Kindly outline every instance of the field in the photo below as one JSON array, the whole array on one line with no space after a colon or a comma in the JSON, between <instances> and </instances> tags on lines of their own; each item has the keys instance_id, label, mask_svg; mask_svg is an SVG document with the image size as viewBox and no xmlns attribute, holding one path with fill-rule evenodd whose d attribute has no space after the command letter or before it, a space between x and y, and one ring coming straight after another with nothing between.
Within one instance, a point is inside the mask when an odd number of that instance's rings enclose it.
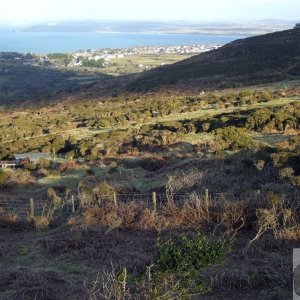
<instances>
[{"instance_id":1,"label":"field","mask_svg":"<svg viewBox=\"0 0 300 300\"><path fill-rule=\"evenodd\" d=\"M116 59L111 59L111 64L103 69L105 73L110 74L118 75L122 74L135 73L161 66L161 65L170 64L186 59L191 57L193 55L185 54L158 54L156 55L139 55L122 58Z\"/></svg>"}]
</instances>

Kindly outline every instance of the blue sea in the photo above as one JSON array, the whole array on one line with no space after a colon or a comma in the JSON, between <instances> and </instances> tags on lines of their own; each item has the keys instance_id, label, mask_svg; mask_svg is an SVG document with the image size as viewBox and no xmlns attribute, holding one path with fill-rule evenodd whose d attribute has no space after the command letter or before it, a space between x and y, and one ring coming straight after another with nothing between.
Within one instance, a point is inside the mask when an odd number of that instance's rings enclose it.
<instances>
[{"instance_id":1,"label":"blue sea","mask_svg":"<svg viewBox=\"0 0 300 300\"><path fill-rule=\"evenodd\" d=\"M0 30L0 51L13 51L25 53L30 52L45 54L59 52L70 52L80 50L111 48L124 48L138 46L157 46L180 45L209 44L224 44L240 38L240 36L226 36L204 35L178 34L149 34L127 33L108 33L86 32L27 32L8 30Z\"/></svg>"}]
</instances>

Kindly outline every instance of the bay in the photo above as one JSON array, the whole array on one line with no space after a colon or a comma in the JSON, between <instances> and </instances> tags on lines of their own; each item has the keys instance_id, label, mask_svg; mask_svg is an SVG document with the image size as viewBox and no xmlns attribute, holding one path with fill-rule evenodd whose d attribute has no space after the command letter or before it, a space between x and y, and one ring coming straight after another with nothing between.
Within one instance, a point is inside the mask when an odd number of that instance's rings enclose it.
<instances>
[{"instance_id":1,"label":"bay","mask_svg":"<svg viewBox=\"0 0 300 300\"><path fill-rule=\"evenodd\" d=\"M241 36L206 35L178 34L151 34L129 33L95 32L29 32L6 30L0 30L0 51L12 51L24 53L30 52L48 54L46 53L67 52L71 52L80 50L112 48L126 48L138 46L159 46L209 44L225 44L237 39L241 38Z\"/></svg>"}]
</instances>

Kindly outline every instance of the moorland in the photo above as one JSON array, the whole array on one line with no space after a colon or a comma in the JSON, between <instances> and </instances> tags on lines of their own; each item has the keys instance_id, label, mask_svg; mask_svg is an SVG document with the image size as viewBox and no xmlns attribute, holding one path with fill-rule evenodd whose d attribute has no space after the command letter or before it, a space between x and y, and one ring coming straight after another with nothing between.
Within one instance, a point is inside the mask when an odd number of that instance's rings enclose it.
<instances>
[{"instance_id":1,"label":"moorland","mask_svg":"<svg viewBox=\"0 0 300 300\"><path fill-rule=\"evenodd\" d=\"M74 70L57 70L50 68L30 67L22 80L10 80L4 73L0 79L11 83L1 100L0 125L0 160L13 161L16 153L49 153L52 157L51 161L41 159L37 162L24 161L20 167L0 170L0 299L252 299L292 299L292 249L299 247L300 236L299 201L300 167L299 128L300 112L299 31L292 30L235 42L218 49L172 65L120 78L106 75L89 84L69 87L64 84L69 76L90 76L82 69L80 75ZM21 76L19 71L26 67L9 63L9 74L15 70L14 76ZM32 93L22 99L22 90L32 85ZM34 86L47 85L49 79L50 86L39 90Z\"/></svg>"}]
</instances>

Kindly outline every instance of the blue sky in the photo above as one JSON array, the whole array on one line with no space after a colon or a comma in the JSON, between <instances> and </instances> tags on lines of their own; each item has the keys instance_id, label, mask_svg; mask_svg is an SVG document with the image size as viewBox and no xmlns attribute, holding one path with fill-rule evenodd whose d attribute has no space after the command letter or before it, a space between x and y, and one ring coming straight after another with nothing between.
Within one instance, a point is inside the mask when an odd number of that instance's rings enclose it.
<instances>
[{"instance_id":1,"label":"blue sky","mask_svg":"<svg viewBox=\"0 0 300 300\"><path fill-rule=\"evenodd\" d=\"M267 19L278 19L295 20L300 17L300 0L0 0L0 23L21 23L52 22L66 20L99 20L103 19L110 20L176 20L199 21L226 20L244 20Z\"/></svg>"}]
</instances>

